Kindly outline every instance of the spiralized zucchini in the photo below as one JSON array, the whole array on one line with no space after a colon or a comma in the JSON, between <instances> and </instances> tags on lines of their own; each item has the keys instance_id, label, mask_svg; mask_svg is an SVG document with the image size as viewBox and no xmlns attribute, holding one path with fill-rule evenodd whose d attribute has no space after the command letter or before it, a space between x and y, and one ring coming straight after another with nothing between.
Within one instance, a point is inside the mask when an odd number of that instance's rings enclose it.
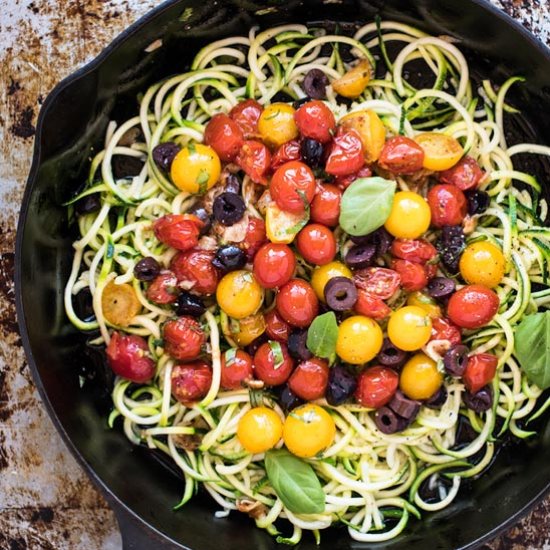
<instances>
[{"instance_id":1,"label":"spiralized zucchini","mask_svg":"<svg viewBox=\"0 0 550 550\"><path fill-rule=\"evenodd\" d=\"M101 210L78 218L79 239L74 244L75 256L65 292L65 309L70 320L81 331L100 331L93 343L108 344L112 330L102 311L102 293L109 281L132 284L143 309L123 331L145 337L158 368L152 383L140 386L123 379L116 379L110 426L120 417L129 440L169 454L185 479L184 495L177 509L190 500L200 484L220 507L220 517L253 502L257 526L279 536L280 517L292 523L293 535L277 540L296 545L305 531L318 532L340 522L345 525L352 539L369 543L393 538L404 530L410 518L448 506L458 494L463 480L480 475L490 463L499 439L507 430L520 439L531 435L520 421L539 416L549 405L548 401L536 412L541 390L529 383L514 357L514 327L524 315L549 306L548 265L550 258L550 230L543 226L548 211L535 178L514 168L516 154L550 155L550 147L526 143L507 148L503 124L504 114L517 112L505 103L508 88L520 85L521 79L512 78L496 89L486 80L478 89L470 78L467 60L452 41L427 35L405 24L388 21L364 25L352 37L326 33L322 29L300 25L287 25L214 42L198 52L188 72L170 77L150 87L140 99L139 115L118 126L113 122L108 127L104 149L93 158L86 190L71 202L93 193L101 193ZM243 98L251 97L266 105L281 90L296 100L305 96L300 84L308 71L319 68L333 81L350 67L340 55L346 48L355 56L385 67L350 106L339 103L329 86L327 104L338 119L349 112L372 108L381 118L389 133L411 136L431 128L459 139L488 175L482 187L491 197L490 208L477 217L467 241L489 240L503 249L509 271L497 289L502 304L499 313L487 327L467 333L466 341L473 352L492 352L499 358L499 370L493 382L494 407L478 415L462 405L463 383L446 380L447 400L439 411L423 407L415 422L403 432L386 436L377 429L371 411L353 403L331 408L324 400L317 402L330 412L338 429L332 446L308 461L322 481L327 503L323 514L297 515L286 509L267 480L262 454L250 455L235 437L239 420L252 406L249 390L219 391L221 348L234 345L227 330L227 318L214 305L202 319L208 333L214 375L211 390L201 402L187 408L170 395L170 373L176 362L163 351L160 326L174 314L170 308L148 302L142 283L133 277L134 265L146 255L167 266L174 252L154 238L151 222L165 214L186 212L198 198L179 191L152 161L152 149L162 141L201 141L206 123L215 113L228 111ZM130 179L116 179L111 165L114 155L134 157L145 162L140 174ZM420 59L433 77L433 87L417 89L407 80L407 63ZM93 295L95 321L79 319L72 304L76 294L87 287ZM478 436L464 447L455 446L459 419L468 421ZM182 437L198 435L198 425L204 426L198 449L182 448ZM252 396L255 404L262 401L284 418L284 413L268 393ZM130 129L140 129L143 140L126 146L120 142ZM439 497L426 501L418 489L427 482ZM400 46L398 55L390 60L386 46ZM246 201L251 183L245 178L242 193ZM397 176L399 189L408 190L406 180ZM255 206L248 202L250 216L258 215ZM426 351L441 360L435 348ZM533 282L544 289L532 292ZM342 249L349 248L344 235Z\"/></svg>"}]
</instances>

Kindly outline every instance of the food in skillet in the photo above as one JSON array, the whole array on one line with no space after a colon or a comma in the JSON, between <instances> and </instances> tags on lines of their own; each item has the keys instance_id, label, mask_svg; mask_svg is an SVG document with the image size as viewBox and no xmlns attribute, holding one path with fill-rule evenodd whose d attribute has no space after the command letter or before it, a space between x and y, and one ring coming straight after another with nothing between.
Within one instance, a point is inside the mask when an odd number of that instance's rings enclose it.
<instances>
[{"instance_id":1,"label":"food in skillet","mask_svg":"<svg viewBox=\"0 0 550 550\"><path fill-rule=\"evenodd\" d=\"M67 315L78 329L92 333L91 343L105 347L108 364L116 375L110 426L120 421L130 441L167 453L181 470L186 483L180 507L202 486L221 508L220 517L238 509L284 543L298 544L305 529L319 539L321 530L341 522L358 541L382 541L398 535L412 517L450 505L464 480L477 477L490 464L501 436L530 437L523 420L537 418L548 406L537 401L550 380L545 358L550 232L544 225L548 211L537 179L514 168L513 159L520 153L550 154L548 147L529 144L507 146L503 125L504 113L517 113L504 99L510 87L522 79L512 78L495 91L490 82L472 83L465 58L453 44L396 22L366 24L352 36L332 35L312 26L290 25L217 41L199 51L189 70L151 86L140 98L139 114L126 122L109 126L104 149L93 158L86 188L74 200L80 234L65 297ZM93 299L94 319L80 319L73 306L74 296L89 291ZM433 77L431 87L417 88L406 71L412 61ZM288 520L294 531L281 535L280 517ZM458 425L467 425L473 437L459 438ZM390 57L386 45L400 46Z\"/></svg>"}]
</instances>

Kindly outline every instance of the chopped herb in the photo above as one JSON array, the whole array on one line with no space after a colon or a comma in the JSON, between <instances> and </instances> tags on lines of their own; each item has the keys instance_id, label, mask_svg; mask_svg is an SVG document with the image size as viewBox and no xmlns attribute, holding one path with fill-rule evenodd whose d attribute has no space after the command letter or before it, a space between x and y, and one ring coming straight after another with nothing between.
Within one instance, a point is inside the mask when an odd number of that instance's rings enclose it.
<instances>
[{"instance_id":1,"label":"chopped herb","mask_svg":"<svg viewBox=\"0 0 550 550\"><path fill-rule=\"evenodd\" d=\"M237 349L235 348L229 348L225 353L225 366L228 367L232 365L235 361Z\"/></svg>"},{"instance_id":2,"label":"chopped herb","mask_svg":"<svg viewBox=\"0 0 550 550\"><path fill-rule=\"evenodd\" d=\"M187 145L187 149L188 149L190 154L195 154L196 152L196 147L195 142L191 140Z\"/></svg>"},{"instance_id":3,"label":"chopped herb","mask_svg":"<svg viewBox=\"0 0 550 550\"><path fill-rule=\"evenodd\" d=\"M204 194L206 193L208 189L207 185L210 178L210 176L209 172L205 169L201 169L196 179L196 182L199 187L199 192L200 194Z\"/></svg>"},{"instance_id":4,"label":"chopped herb","mask_svg":"<svg viewBox=\"0 0 550 550\"><path fill-rule=\"evenodd\" d=\"M284 356L282 350L281 344L279 342L270 340L269 345L274 358L274 369L276 370L281 367L284 362Z\"/></svg>"}]
</instances>

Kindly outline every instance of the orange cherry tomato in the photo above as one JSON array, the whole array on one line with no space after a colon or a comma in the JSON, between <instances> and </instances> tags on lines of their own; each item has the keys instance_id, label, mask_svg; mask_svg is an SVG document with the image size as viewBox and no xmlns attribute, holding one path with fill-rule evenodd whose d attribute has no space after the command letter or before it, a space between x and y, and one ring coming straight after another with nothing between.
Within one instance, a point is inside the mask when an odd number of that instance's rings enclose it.
<instances>
[{"instance_id":1,"label":"orange cherry tomato","mask_svg":"<svg viewBox=\"0 0 550 550\"><path fill-rule=\"evenodd\" d=\"M459 142L454 138L441 133L431 132L426 132L416 136L415 141L422 147L424 154L423 167L429 170L442 171L449 169L455 165L460 159L464 152Z\"/></svg>"}]
</instances>

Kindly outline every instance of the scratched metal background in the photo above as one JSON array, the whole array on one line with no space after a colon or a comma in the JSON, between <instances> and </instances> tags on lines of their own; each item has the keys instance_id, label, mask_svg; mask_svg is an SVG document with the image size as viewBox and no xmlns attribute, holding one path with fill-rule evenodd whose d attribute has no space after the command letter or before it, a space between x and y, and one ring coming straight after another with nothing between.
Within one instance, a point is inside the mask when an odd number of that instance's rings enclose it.
<instances>
[{"instance_id":1,"label":"scratched metal background","mask_svg":"<svg viewBox=\"0 0 550 550\"><path fill-rule=\"evenodd\" d=\"M24 186L31 159L36 117L44 98L55 83L92 58L129 24L160 2L152 0L0 0L0 359L0 550L115 550L121 547L120 536L112 513L70 455L43 410L25 361L16 327L13 282L15 228ZM515 528L486 546L486 550L531 549L550 548L550 497ZM550 0L490 0L520 21L543 41L550 45Z\"/></svg>"}]
</instances>

